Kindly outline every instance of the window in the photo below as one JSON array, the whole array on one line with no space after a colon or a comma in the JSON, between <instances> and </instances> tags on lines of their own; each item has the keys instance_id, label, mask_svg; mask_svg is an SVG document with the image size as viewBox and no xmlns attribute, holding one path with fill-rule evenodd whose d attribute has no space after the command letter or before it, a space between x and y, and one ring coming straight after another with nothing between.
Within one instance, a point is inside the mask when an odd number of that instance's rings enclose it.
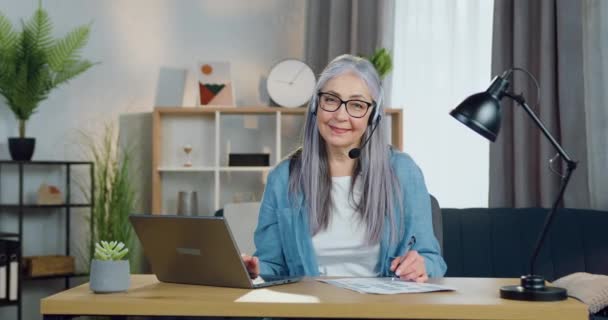
<instances>
[{"instance_id":1,"label":"window","mask_svg":"<svg viewBox=\"0 0 608 320\"><path fill-rule=\"evenodd\" d=\"M491 79L491 57L493 0L401 0L395 2L394 57L390 98L391 107L404 109L404 141L405 151L412 155L424 172L429 191L435 195L443 207L487 206L489 183L489 143L448 115L449 111L470 94L487 89Z\"/></svg>"}]
</instances>

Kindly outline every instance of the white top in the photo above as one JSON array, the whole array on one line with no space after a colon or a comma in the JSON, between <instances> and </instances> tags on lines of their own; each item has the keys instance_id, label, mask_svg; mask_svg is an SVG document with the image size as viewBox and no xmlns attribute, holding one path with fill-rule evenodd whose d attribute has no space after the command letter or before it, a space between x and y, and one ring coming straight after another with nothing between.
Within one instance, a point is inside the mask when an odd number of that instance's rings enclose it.
<instances>
[{"instance_id":1,"label":"white top","mask_svg":"<svg viewBox=\"0 0 608 320\"><path fill-rule=\"evenodd\" d=\"M378 244L370 246L366 244L366 229L364 224L355 208L355 204L359 201L362 191L361 180L357 179L353 192L353 197L350 196L351 177L332 177L331 195L334 206L331 210L328 228L319 232L313 236L312 240L319 268L319 273L324 276L349 276L372 277L378 275L374 270L377 263L380 249Z\"/></svg>"}]
</instances>

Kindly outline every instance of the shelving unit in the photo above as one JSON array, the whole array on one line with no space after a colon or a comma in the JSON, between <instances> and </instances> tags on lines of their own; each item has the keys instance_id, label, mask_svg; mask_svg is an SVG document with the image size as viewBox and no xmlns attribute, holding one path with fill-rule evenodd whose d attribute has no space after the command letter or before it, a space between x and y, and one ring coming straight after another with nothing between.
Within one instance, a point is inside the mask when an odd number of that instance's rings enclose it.
<instances>
[{"instance_id":1,"label":"shelving unit","mask_svg":"<svg viewBox=\"0 0 608 320\"><path fill-rule=\"evenodd\" d=\"M299 145L300 135L307 110L306 108L284 108L260 106L242 107L230 107L207 106L203 107L156 107L153 112L152 153L152 214L174 214L177 206L177 191L182 190L197 191L199 203L198 208L201 213L212 214L234 198L236 194L259 189L258 194L250 194L251 199L240 199L244 201L259 200L266 173ZM244 153L263 152L270 154L270 167L242 167L228 166L228 152ZM388 131L392 144L399 149L403 148L403 122L401 109L386 109L384 118L390 120ZM254 122L255 131L246 132L231 132L238 126L235 121L246 121L248 117L256 117L248 123ZM180 150L185 143L193 145L192 167L183 167L185 156ZM246 130L244 124L237 130Z\"/></svg>"},{"instance_id":2,"label":"shelving unit","mask_svg":"<svg viewBox=\"0 0 608 320\"><path fill-rule=\"evenodd\" d=\"M18 218L18 228L17 232L9 232L6 230L0 230L0 239L7 239L16 240L18 245L19 268L22 272L23 260L24 215L26 210L35 209L65 209L65 255L69 256L71 252L70 243L70 232L71 208L92 208L95 203L71 203L71 195L72 166L88 166L90 178L90 194L93 195L95 185L94 180L94 165L92 162L76 161L20 161L0 160L0 179L2 176L2 169L7 166L16 166L18 171L18 198L16 203L0 203L0 213L13 212L17 214ZM25 189L24 184L25 176L28 170L25 169L32 166L50 166L65 167L65 195L64 204L54 205L42 205L25 203ZM20 320L22 316L23 298L22 300L23 281L55 279L65 279L64 288L69 288L69 278L85 276L87 274L69 274L48 276L32 277L26 277L21 271L18 278L18 297L16 301L0 301L0 307L11 306L17 306L17 320ZM0 180L0 188L2 188L1 178Z\"/></svg>"},{"instance_id":3,"label":"shelving unit","mask_svg":"<svg viewBox=\"0 0 608 320\"><path fill-rule=\"evenodd\" d=\"M86 277L90 276L86 273L71 273L73 274L55 275L32 277L25 276L24 279L27 280L39 280L58 279L66 279L78 277ZM66 288L67 290L67 285Z\"/></svg>"},{"instance_id":4,"label":"shelving unit","mask_svg":"<svg viewBox=\"0 0 608 320\"><path fill-rule=\"evenodd\" d=\"M26 208L73 208L90 207L90 205L88 204L81 204L59 205L45 205L25 204L20 206L19 204L0 204L0 209L18 209L19 207Z\"/></svg>"},{"instance_id":5,"label":"shelving unit","mask_svg":"<svg viewBox=\"0 0 608 320\"><path fill-rule=\"evenodd\" d=\"M16 233L0 232L0 238L4 239L9 238L18 238L19 236L20 235Z\"/></svg>"}]
</instances>

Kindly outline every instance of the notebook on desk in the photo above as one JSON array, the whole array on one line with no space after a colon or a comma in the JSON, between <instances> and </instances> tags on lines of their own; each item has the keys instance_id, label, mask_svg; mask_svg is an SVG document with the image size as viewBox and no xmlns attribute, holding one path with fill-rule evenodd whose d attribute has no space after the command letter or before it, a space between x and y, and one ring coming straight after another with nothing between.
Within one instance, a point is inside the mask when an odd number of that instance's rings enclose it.
<instances>
[{"instance_id":1,"label":"notebook on desk","mask_svg":"<svg viewBox=\"0 0 608 320\"><path fill-rule=\"evenodd\" d=\"M131 215L130 220L141 243L145 254L150 263L153 272L160 281L175 283L242 288L257 288L300 281L301 277L289 277L262 275L254 280L250 278L226 220L222 217L194 216L142 215Z\"/></svg>"}]
</instances>

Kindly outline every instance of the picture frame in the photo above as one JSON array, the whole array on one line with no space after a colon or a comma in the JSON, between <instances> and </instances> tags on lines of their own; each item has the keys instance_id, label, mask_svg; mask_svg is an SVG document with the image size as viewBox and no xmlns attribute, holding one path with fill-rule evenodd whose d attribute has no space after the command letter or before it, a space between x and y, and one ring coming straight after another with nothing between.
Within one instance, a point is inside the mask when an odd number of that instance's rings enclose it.
<instances>
[{"instance_id":1,"label":"picture frame","mask_svg":"<svg viewBox=\"0 0 608 320\"><path fill-rule=\"evenodd\" d=\"M229 62L223 61L217 62L199 62L197 66L197 79L198 83L197 90L198 94L197 101L197 106L204 106L208 105L219 106L235 106L234 99L234 88L231 75L231 67Z\"/></svg>"}]
</instances>

